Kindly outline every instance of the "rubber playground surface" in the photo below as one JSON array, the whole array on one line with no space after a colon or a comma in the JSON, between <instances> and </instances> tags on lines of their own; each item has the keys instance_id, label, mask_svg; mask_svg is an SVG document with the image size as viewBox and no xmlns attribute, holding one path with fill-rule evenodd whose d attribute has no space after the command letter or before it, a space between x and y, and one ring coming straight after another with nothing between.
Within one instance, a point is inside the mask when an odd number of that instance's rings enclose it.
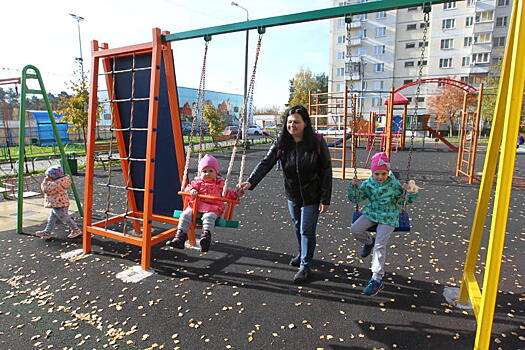
<instances>
[{"instance_id":1,"label":"rubber playground surface","mask_svg":"<svg viewBox=\"0 0 525 350\"><path fill-rule=\"evenodd\" d=\"M194 249L174 250L156 246L152 253L154 274L138 283L123 283L115 274L140 263L140 250L135 247L94 235L94 253L73 260L62 259L59 255L81 248L81 239L68 240L63 226L59 226L53 238L47 241L28 235L43 227L45 222L24 229L27 235L16 235L13 224L1 224L0 248L0 349L279 349L473 349L476 325L472 311L461 310L448 305L442 295L445 286L458 286L469 238L478 187L454 176L456 154L441 147L413 153L411 175L422 188L418 201L409 209L413 226L412 233L394 233L389 243L384 290L374 297L366 297L361 291L369 278L370 257L363 261L357 255L360 246L348 233L353 208L346 199L347 181L334 179L331 210L320 218L313 280L307 284L293 285L292 279L296 269L287 264L296 253L296 242L289 220L280 171L272 170L254 191L250 191L236 211L235 218L240 221L240 229L217 228L210 252L204 253ZM490 349L525 349L525 263L522 257L525 250L525 190L513 189ZM393 153L393 165L404 180L409 152ZM249 151L247 168L250 172L269 146L258 146ZM525 153L517 154L515 176L524 178ZM229 151L214 153L224 170L230 156ZM126 208L122 196L112 195L112 205L122 211ZM107 197L102 192L96 196L95 208L105 209ZM480 254L478 282L482 283L486 248ZM101 167L96 174L96 181L105 182L104 173ZM122 181L120 170L115 166L112 175ZM364 162L366 152L359 149L358 160ZM74 179L83 193L83 177ZM480 172L484 156L478 156L477 167ZM0 216L14 216L4 210Z\"/></svg>"}]
</instances>

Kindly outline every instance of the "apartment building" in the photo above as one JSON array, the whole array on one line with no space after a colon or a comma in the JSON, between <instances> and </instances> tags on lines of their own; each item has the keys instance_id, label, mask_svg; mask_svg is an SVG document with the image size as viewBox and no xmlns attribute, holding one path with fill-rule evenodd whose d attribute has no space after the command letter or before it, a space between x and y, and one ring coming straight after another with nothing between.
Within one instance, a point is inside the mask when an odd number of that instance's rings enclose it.
<instances>
[{"instance_id":1,"label":"apartment building","mask_svg":"<svg viewBox=\"0 0 525 350\"><path fill-rule=\"evenodd\" d=\"M330 31L329 91L343 91L347 80L354 90L363 90L365 98L361 100L363 111L384 112L383 104L388 92L392 87L396 88L416 80L422 64L422 78L432 78L445 77L463 81L476 86L488 75L491 65L498 62L503 54L511 12L512 0L468 0L456 1L433 5L427 32L427 39L423 42L423 35L425 24L422 6L409 8L358 15L352 17L350 37L347 38L344 18L332 20ZM436 93L437 84L422 84L421 95L418 100L419 114L425 114L427 97ZM401 92L410 100L415 98L416 85ZM338 6L362 2L367 0L340 1L334 0L331 5ZM424 58L421 58L421 48L425 46ZM348 41L350 45L350 56L346 51Z\"/></svg>"}]
</instances>

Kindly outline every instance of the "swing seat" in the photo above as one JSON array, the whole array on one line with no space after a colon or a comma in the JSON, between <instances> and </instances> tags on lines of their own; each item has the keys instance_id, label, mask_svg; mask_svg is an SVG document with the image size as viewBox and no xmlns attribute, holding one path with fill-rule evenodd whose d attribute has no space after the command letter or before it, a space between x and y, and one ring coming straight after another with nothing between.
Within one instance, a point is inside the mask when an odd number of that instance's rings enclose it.
<instances>
[{"instance_id":1,"label":"swing seat","mask_svg":"<svg viewBox=\"0 0 525 350\"><path fill-rule=\"evenodd\" d=\"M408 212L404 211L401 211L399 215L399 222L398 226L394 229L394 232L410 232L411 230L410 220ZM352 223L354 223L362 214L362 212L357 211L352 213ZM377 227L377 223L366 230L366 231L371 232L376 232Z\"/></svg>"},{"instance_id":2,"label":"swing seat","mask_svg":"<svg viewBox=\"0 0 525 350\"><path fill-rule=\"evenodd\" d=\"M215 222L215 226L230 228L238 228L239 226L239 221L229 220L224 219L220 217L218 217ZM173 217L175 218L179 218L183 211L181 210L174 210ZM202 213L200 213L197 217L196 223L198 226L202 226L202 222L201 217L202 219Z\"/></svg>"}]
</instances>

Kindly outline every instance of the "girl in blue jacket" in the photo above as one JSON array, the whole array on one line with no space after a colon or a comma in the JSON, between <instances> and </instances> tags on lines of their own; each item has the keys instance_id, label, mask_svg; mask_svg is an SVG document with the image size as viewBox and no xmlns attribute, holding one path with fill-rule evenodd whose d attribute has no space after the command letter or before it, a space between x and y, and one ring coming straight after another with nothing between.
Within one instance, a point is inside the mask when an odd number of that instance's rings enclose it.
<instances>
[{"instance_id":1,"label":"girl in blue jacket","mask_svg":"<svg viewBox=\"0 0 525 350\"><path fill-rule=\"evenodd\" d=\"M366 200L370 201L364 208L363 214L352 225L350 229L355 239L364 244L359 255L363 258L367 257L373 251L371 268L373 275L365 288L364 293L371 296L377 294L383 287L384 267L387 243L390 236L399 222L400 206L404 200L404 190L407 191L406 201L408 205L416 199L418 188L413 181L403 185L398 181L390 170L390 160L383 151L374 155L371 162L372 177L362 182L354 178L348 188L348 199L354 203ZM376 236L372 237L366 230L377 223Z\"/></svg>"}]
</instances>

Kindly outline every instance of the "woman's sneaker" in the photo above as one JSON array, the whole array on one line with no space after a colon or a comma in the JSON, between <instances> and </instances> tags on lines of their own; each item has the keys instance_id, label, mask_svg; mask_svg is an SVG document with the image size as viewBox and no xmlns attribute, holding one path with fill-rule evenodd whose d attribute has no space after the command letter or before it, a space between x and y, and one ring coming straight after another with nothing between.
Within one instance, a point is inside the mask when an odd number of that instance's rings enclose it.
<instances>
[{"instance_id":1,"label":"woman's sneaker","mask_svg":"<svg viewBox=\"0 0 525 350\"><path fill-rule=\"evenodd\" d=\"M384 288L384 284L382 280L374 278L370 278L368 285L364 288L363 292L367 295L369 296L373 296L375 295Z\"/></svg>"},{"instance_id":2,"label":"woman's sneaker","mask_svg":"<svg viewBox=\"0 0 525 350\"><path fill-rule=\"evenodd\" d=\"M295 284L299 284L305 282L309 279L311 275L311 271L310 268L306 267L301 267L294 277L294 282Z\"/></svg>"},{"instance_id":3,"label":"woman's sneaker","mask_svg":"<svg viewBox=\"0 0 525 350\"><path fill-rule=\"evenodd\" d=\"M300 267L301 257L302 256L298 255L294 257L290 260L289 265L296 267Z\"/></svg>"}]
</instances>

